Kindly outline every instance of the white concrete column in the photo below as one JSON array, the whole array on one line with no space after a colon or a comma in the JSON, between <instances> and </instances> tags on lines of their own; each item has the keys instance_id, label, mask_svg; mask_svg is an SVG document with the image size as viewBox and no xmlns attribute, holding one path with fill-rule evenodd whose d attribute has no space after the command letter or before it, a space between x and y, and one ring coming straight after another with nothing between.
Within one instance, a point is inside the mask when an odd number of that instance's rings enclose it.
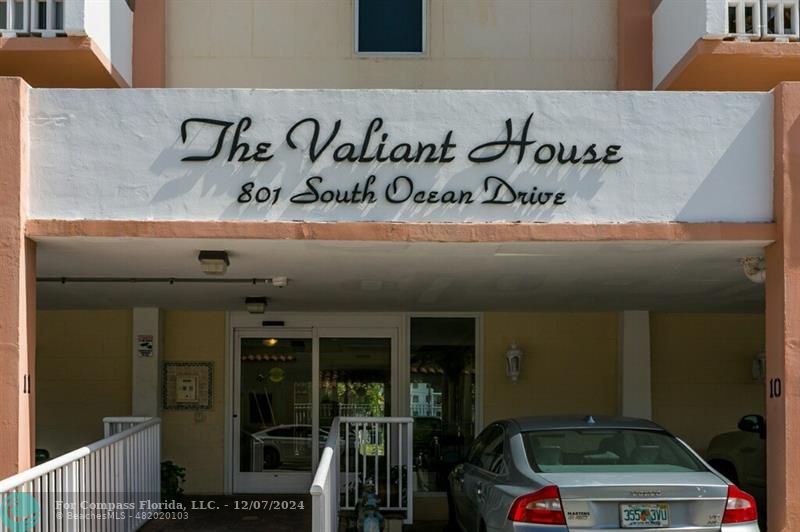
<instances>
[{"instance_id":1,"label":"white concrete column","mask_svg":"<svg viewBox=\"0 0 800 532\"><path fill-rule=\"evenodd\" d=\"M652 419L651 368L650 335L649 311L625 311L620 314L619 359L619 383L620 413L624 416Z\"/></svg>"},{"instance_id":2,"label":"white concrete column","mask_svg":"<svg viewBox=\"0 0 800 532\"><path fill-rule=\"evenodd\" d=\"M161 314L158 308L133 308L132 381L132 416L159 416L160 397L161 337Z\"/></svg>"}]
</instances>

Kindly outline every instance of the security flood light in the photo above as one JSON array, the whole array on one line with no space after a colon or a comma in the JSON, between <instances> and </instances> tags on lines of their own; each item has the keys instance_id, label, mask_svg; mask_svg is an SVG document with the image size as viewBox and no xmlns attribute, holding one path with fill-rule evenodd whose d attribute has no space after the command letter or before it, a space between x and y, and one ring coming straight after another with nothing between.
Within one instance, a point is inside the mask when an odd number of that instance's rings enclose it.
<instances>
[{"instance_id":1,"label":"security flood light","mask_svg":"<svg viewBox=\"0 0 800 532\"><path fill-rule=\"evenodd\" d=\"M271 278L271 285L277 288L282 288L286 286L287 286L289 281L287 277L283 276L277 276Z\"/></svg>"},{"instance_id":2,"label":"security flood light","mask_svg":"<svg viewBox=\"0 0 800 532\"><path fill-rule=\"evenodd\" d=\"M252 314L260 314L264 313L267 306L268 301L266 297L246 297L245 303L248 312Z\"/></svg>"},{"instance_id":3,"label":"security flood light","mask_svg":"<svg viewBox=\"0 0 800 532\"><path fill-rule=\"evenodd\" d=\"M198 260L201 264L201 269L205 274L214 275L221 275L225 274L230 263L227 251L205 250L201 250L198 256Z\"/></svg>"}]
</instances>

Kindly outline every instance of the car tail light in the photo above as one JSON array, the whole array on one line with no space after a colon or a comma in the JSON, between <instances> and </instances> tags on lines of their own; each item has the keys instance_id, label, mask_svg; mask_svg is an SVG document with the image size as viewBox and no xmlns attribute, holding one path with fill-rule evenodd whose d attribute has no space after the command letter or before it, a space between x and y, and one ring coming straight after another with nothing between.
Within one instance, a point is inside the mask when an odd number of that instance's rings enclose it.
<instances>
[{"instance_id":1,"label":"car tail light","mask_svg":"<svg viewBox=\"0 0 800 532\"><path fill-rule=\"evenodd\" d=\"M725 510L722 521L723 524L749 522L757 520L757 509L755 500L752 496L733 485L729 485Z\"/></svg>"},{"instance_id":2,"label":"car tail light","mask_svg":"<svg viewBox=\"0 0 800 532\"><path fill-rule=\"evenodd\" d=\"M510 521L519 522L558 525L566 524L565 518L561 504L560 493L557 486L552 485L545 487L534 493L522 496L516 499L512 505L508 517Z\"/></svg>"}]
</instances>

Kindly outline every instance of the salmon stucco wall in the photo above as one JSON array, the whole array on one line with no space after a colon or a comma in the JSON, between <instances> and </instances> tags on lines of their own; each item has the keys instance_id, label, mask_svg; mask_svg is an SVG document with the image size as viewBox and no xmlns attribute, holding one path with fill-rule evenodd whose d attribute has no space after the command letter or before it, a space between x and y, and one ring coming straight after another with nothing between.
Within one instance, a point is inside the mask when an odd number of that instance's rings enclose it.
<instances>
[{"instance_id":1,"label":"salmon stucco wall","mask_svg":"<svg viewBox=\"0 0 800 532\"><path fill-rule=\"evenodd\" d=\"M224 489L224 406L225 370L225 313L221 311L165 311L164 316L164 331L163 358L164 362L213 362L212 384L213 388L212 409L198 411L162 410L162 460L171 460L186 469L185 491L191 494L222 493Z\"/></svg>"},{"instance_id":2,"label":"salmon stucco wall","mask_svg":"<svg viewBox=\"0 0 800 532\"><path fill-rule=\"evenodd\" d=\"M171 0L166 3L166 84L171 87L347 88L474 89L612 89L616 87L617 59L617 0L428 0L427 5L427 51L420 56L361 56L355 53L354 0L226 0L220 3L209 0Z\"/></svg>"},{"instance_id":3,"label":"salmon stucco wall","mask_svg":"<svg viewBox=\"0 0 800 532\"><path fill-rule=\"evenodd\" d=\"M746 414L764 414L765 404L764 384L752 377L752 364L754 357L765 350L765 322L763 314L652 313L651 318L652 391L653 419L684 440L701 453L705 451L712 437L723 432L735 431L739 419Z\"/></svg>"},{"instance_id":4,"label":"salmon stucco wall","mask_svg":"<svg viewBox=\"0 0 800 532\"><path fill-rule=\"evenodd\" d=\"M618 313L486 313L484 317L483 387L483 425L498 419L524 415L577 414L615 415L618 402ZM521 376L516 384L511 384L505 372L505 354L512 342L516 342L525 354L522 360Z\"/></svg>"},{"instance_id":5,"label":"salmon stucco wall","mask_svg":"<svg viewBox=\"0 0 800 532\"><path fill-rule=\"evenodd\" d=\"M41 310L37 312L36 371L35 383L37 390L36 447L48 450L54 457L103 438L103 417L131 415L131 368L132 316L130 310Z\"/></svg>"}]
</instances>

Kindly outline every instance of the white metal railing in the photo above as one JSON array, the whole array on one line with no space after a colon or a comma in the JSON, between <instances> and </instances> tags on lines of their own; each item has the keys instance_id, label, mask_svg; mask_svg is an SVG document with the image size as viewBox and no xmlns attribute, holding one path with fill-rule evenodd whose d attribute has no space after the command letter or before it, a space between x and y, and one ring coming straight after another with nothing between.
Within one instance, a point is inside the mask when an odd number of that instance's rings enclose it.
<instances>
[{"instance_id":1,"label":"white metal railing","mask_svg":"<svg viewBox=\"0 0 800 532\"><path fill-rule=\"evenodd\" d=\"M762 38L771 39L777 39L796 40L800 38L800 2L797 0L762 0L762 10L761 14L762 30Z\"/></svg>"},{"instance_id":2,"label":"white metal railing","mask_svg":"<svg viewBox=\"0 0 800 532\"><path fill-rule=\"evenodd\" d=\"M799 0L726 0L724 5L725 9L724 18L724 37L751 40L799 40L800 36Z\"/></svg>"},{"instance_id":3,"label":"white metal railing","mask_svg":"<svg viewBox=\"0 0 800 532\"><path fill-rule=\"evenodd\" d=\"M142 516L149 502L155 510L160 500L160 418L149 418L125 430L0 481L0 501L16 496L36 521L35 525L25 525L25 530L48 531L96 530L101 529L130 531L139 529L146 521ZM110 519L112 511L117 518Z\"/></svg>"},{"instance_id":4,"label":"white metal railing","mask_svg":"<svg viewBox=\"0 0 800 532\"><path fill-rule=\"evenodd\" d=\"M359 417L370 416L377 411L382 411L383 408L369 403L323 403L319 405L319 413L320 417L330 419L337 416L342 417ZM313 408L311 403L296 403L294 407L294 420L295 424L311 424Z\"/></svg>"},{"instance_id":5,"label":"white metal railing","mask_svg":"<svg viewBox=\"0 0 800 532\"><path fill-rule=\"evenodd\" d=\"M340 418L335 418L333 422L310 489L310 493L312 497L312 529L316 532L336 532L338 528L339 488L340 440L339 436Z\"/></svg>"},{"instance_id":6,"label":"white metal railing","mask_svg":"<svg viewBox=\"0 0 800 532\"><path fill-rule=\"evenodd\" d=\"M28 33L30 28L30 0L0 0L0 36L6 37L13 36L17 33Z\"/></svg>"},{"instance_id":7,"label":"white metal railing","mask_svg":"<svg viewBox=\"0 0 800 532\"><path fill-rule=\"evenodd\" d=\"M65 34L65 8L74 4L76 0L0 0L0 30L4 37L12 37L18 34L32 34L44 37L52 37Z\"/></svg>"},{"instance_id":8,"label":"white metal railing","mask_svg":"<svg viewBox=\"0 0 800 532\"><path fill-rule=\"evenodd\" d=\"M406 524L413 523L413 417L339 417L334 419L310 491L312 498L312 531L335 532L338 528L338 510L354 510L367 485L372 484L379 499L381 510L402 513Z\"/></svg>"},{"instance_id":9,"label":"white metal railing","mask_svg":"<svg viewBox=\"0 0 800 532\"><path fill-rule=\"evenodd\" d=\"M104 429L104 437L107 438L111 436L140 424L148 421L152 419L151 417L103 417Z\"/></svg>"}]
</instances>

